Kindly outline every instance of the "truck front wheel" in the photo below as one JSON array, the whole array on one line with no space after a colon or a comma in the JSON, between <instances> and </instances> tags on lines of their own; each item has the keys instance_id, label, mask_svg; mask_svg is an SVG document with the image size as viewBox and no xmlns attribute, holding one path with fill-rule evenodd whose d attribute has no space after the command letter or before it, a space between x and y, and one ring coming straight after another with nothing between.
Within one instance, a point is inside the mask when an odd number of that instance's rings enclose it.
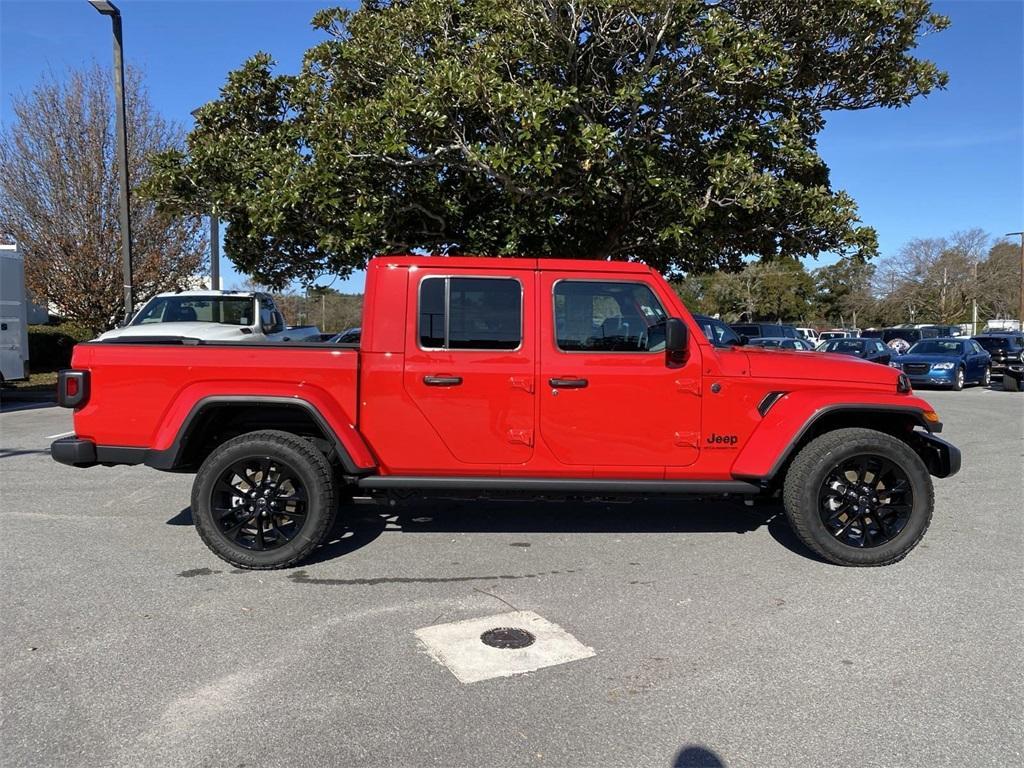
<instances>
[{"instance_id":1,"label":"truck front wheel","mask_svg":"<svg viewBox=\"0 0 1024 768\"><path fill-rule=\"evenodd\" d=\"M933 488L930 475L922 460L907 444L888 434L869 429L849 428L832 431L818 437L802 448L787 472L784 485L784 503L788 520L799 538L813 551L830 562L851 566L877 566L895 563L907 555L922 538L930 523L934 505Z\"/></svg>"},{"instance_id":2,"label":"truck front wheel","mask_svg":"<svg viewBox=\"0 0 1024 768\"><path fill-rule=\"evenodd\" d=\"M288 567L301 561L322 541L332 525L336 514L335 491L331 466L324 455L306 439L284 431L268 430L244 434L226 442L213 451L203 463L195 479L191 498L193 518L200 537L217 556L237 567L251 569L271 569Z\"/></svg>"}]
</instances>

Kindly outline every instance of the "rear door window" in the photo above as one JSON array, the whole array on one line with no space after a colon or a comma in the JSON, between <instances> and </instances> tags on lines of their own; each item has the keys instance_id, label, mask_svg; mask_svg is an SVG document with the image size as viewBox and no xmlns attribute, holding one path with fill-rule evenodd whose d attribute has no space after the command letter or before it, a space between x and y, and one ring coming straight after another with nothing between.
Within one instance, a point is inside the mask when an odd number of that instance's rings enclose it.
<instances>
[{"instance_id":1,"label":"rear door window","mask_svg":"<svg viewBox=\"0 0 1024 768\"><path fill-rule=\"evenodd\" d=\"M420 284L418 330L420 347L425 349L474 350L515 350L522 343L522 285L514 278L441 277L425 277Z\"/></svg>"}]
</instances>

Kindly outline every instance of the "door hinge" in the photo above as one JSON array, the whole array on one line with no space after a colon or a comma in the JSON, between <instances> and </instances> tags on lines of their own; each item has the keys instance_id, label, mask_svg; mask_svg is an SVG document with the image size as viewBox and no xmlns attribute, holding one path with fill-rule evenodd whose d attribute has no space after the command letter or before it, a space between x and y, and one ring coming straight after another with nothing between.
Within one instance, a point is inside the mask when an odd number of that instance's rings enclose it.
<instances>
[{"instance_id":1,"label":"door hinge","mask_svg":"<svg viewBox=\"0 0 1024 768\"><path fill-rule=\"evenodd\" d=\"M682 447L699 448L699 432L684 432L678 431L674 433L674 444L678 447Z\"/></svg>"},{"instance_id":2,"label":"door hinge","mask_svg":"<svg viewBox=\"0 0 1024 768\"><path fill-rule=\"evenodd\" d=\"M507 433L507 438L509 443L517 444L521 444L533 447L533 430L527 429L509 429Z\"/></svg>"},{"instance_id":3,"label":"door hinge","mask_svg":"<svg viewBox=\"0 0 1024 768\"><path fill-rule=\"evenodd\" d=\"M697 397L701 397L701 380L698 378L689 378L685 379L676 379L674 382L678 391L684 393L693 395Z\"/></svg>"},{"instance_id":4,"label":"door hinge","mask_svg":"<svg viewBox=\"0 0 1024 768\"><path fill-rule=\"evenodd\" d=\"M534 377L518 376L513 376L509 378L510 386L514 389L521 389L531 394L534 392Z\"/></svg>"}]
</instances>

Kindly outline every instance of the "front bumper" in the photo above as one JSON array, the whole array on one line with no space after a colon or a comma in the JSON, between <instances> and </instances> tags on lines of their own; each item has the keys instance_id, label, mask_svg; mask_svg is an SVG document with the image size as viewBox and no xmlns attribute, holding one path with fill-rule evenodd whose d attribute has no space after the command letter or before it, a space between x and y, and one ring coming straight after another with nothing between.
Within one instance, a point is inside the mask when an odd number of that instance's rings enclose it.
<instances>
[{"instance_id":1,"label":"front bumper","mask_svg":"<svg viewBox=\"0 0 1024 768\"><path fill-rule=\"evenodd\" d=\"M913 433L914 447L925 463L929 471L933 476L941 478L949 477L959 472L961 465L961 454L958 448L930 433L915 430Z\"/></svg>"},{"instance_id":2,"label":"front bumper","mask_svg":"<svg viewBox=\"0 0 1024 768\"><path fill-rule=\"evenodd\" d=\"M941 386L952 387L955 383L956 368L947 370L930 370L926 373L914 374L909 373L904 370L904 372L910 380L912 385Z\"/></svg>"},{"instance_id":3,"label":"front bumper","mask_svg":"<svg viewBox=\"0 0 1024 768\"><path fill-rule=\"evenodd\" d=\"M1024 363L1012 362L1011 363L998 365L994 363L991 370L993 375L1000 375L1005 374L1013 376L1019 379L1024 373Z\"/></svg>"}]
</instances>

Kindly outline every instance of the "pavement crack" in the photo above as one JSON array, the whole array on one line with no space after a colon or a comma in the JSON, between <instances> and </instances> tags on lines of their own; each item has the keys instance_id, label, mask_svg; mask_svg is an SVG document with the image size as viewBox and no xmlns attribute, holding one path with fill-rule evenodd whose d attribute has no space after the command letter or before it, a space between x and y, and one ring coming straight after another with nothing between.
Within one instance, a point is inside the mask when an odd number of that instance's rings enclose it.
<instances>
[{"instance_id":1,"label":"pavement crack","mask_svg":"<svg viewBox=\"0 0 1024 768\"><path fill-rule=\"evenodd\" d=\"M336 578L311 578L305 570L299 570L288 575L288 579L294 583L345 586L373 586L385 584L410 584L459 583L477 581L492 581L530 579L558 573L559 571L544 572L515 575L506 574L498 575L479 575L444 577L385 577L342 579ZM577 572L575 570L563 571L569 573Z\"/></svg>"},{"instance_id":2,"label":"pavement crack","mask_svg":"<svg viewBox=\"0 0 1024 768\"><path fill-rule=\"evenodd\" d=\"M520 609L504 599L499 596L485 590L481 589L477 587L473 587L474 591L475 591L493 598L501 602L516 611L519 611Z\"/></svg>"}]
</instances>

